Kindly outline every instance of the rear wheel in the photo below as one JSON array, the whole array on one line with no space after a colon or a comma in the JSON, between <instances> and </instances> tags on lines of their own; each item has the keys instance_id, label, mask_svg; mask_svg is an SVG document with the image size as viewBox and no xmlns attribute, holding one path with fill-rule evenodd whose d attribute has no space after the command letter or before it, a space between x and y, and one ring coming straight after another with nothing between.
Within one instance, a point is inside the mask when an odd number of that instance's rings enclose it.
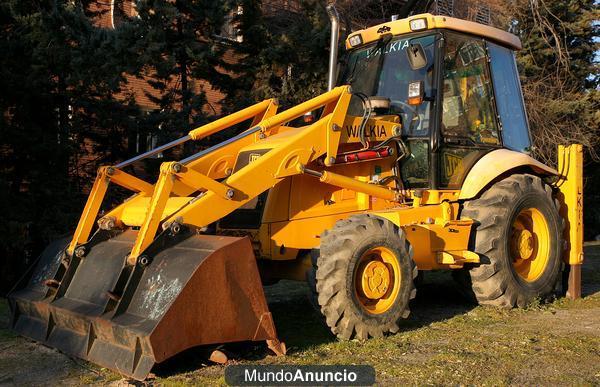
<instances>
[{"instance_id":1,"label":"rear wheel","mask_svg":"<svg viewBox=\"0 0 600 387\"><path fill-rule=\"evenodd\" d=\"M370 215L357 215L337 223L332 230L324 232L321 236L321 249L313 251L313 267L307 274L313 305L324 315L326 323L334 334L341 339L380 337L385 333L398 331L398 319L409 317L409 301L417 294L412 281L418 272L412 260L410 247L402 230L389 221Z\"/></svg>"},{"instance_id":2,"label":"rear wheel","mask_svg":"<svg viewBox=\"0 0 600 387\"><path fill-rule=\"evenodd\" d=\"M474 235L474 251L480 254L481 262L468 270L456 273L459 281L463 286L471 283L474 295L479 303L506 307L525 306L536 298L544 299L553 294L559 282L562 265L561 259L563 243L562 236L563 222L558 212L558 203L553 199L551 188L543 183L539 177L531 175L513 175L493 185L479 198L465 203L462 216L475 220Z\"/></svg>"}]
</instances>

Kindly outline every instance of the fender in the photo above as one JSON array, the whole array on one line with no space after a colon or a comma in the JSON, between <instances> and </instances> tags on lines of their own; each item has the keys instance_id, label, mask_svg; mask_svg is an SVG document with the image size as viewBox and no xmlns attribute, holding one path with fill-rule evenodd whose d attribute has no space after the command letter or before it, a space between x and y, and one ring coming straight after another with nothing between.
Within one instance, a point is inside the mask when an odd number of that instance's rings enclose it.
<instances>
[{"instance_id":1,"label":"fender","mask_svg":"<svg viewBox=\"0 0 600 387\"><path fill-rule=\"evenodd\" d=\"M506 149L500 149L491 152L482 157L471 169L468 173L463 183L458 200L474 198L491 182L499 176L511 170L521 167L528 167L538 174L545 175L559 175L558 171L545 165L526 154Z\"/></svg>"}]
</instances>

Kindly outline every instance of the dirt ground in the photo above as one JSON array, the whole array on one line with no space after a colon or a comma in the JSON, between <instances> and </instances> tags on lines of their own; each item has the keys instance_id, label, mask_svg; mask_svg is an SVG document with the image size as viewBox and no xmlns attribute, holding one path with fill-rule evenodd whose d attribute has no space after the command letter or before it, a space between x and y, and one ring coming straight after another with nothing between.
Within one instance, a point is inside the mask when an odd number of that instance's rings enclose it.
<instances>
[{"instance_id":1,"label":"dirt ground","mask_svg":"<svg viewBox=\"0 0 600 387\"><path fill-rule=\"evenodd\" d=\"M583 271L583 299L575 301L560 299L550 304L531 306L524 310L502 310L474 305L462 298L447 273L427 274L412 305L412 313L398 334L381 339L345 342L336 341L324 327L306 299L303 283L284 282L267 288L268 297L280 337L288 345L288 356L280 358L268 355L263 346L249 344L226 348L236 356L232 362L250 364L371 364L376 370L378 383L382 385L465 384L490 385L600 385L600 244L586 246L586 260ZM70 358L56 351L12 334L8 329L8 309L5 300L0 300L0 385L71 385L94 384L128 385L128 381L117 374L82 361ZM166 385L198 384L203 385L223 385L224 365L210 365L206 358L206 349L191 350L155 367L152 377L145 384Z\"/></svg>"}]
</instances>

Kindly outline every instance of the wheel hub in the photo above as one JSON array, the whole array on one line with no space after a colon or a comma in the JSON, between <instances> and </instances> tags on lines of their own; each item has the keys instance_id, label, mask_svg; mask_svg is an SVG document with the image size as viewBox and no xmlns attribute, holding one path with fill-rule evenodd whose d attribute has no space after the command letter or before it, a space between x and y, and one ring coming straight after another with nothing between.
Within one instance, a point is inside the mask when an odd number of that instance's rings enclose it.
<instances>
[{"instance_id":1,"label":"wheel hub","mask_svg":"<svg viewBox=\"0 0 600 387\"><path fill-rule=\"evenodd\" d=\"M370 299L378 299L383 297L386 293L389 287L391 281L390 272L386 265L379 261L369 261L365 267L362 276L362 290L365 296Z\"/></svg>"},{"instance_id":2,"label":"wheel hub","mask_svg":"<svg viewBox=\"0 0 600 387\"><path fill-rule=\"evenodd\" d=\"M534 250L534 241L533 234L528 230L519 230L517 237L517 244L518 254L520 258L526 260L532 258Z\"/></svg>"},{"instance_id":3,"label":"wheel hub","mask_svg":"<svg viewBox=\"0 0 600 387\"><path fill-rule=\"evenodd\" d=\"M550 251L550 233L548 223L545 217L541 211L535 208L528 208L520 211L513 223L512 228L513 228L510 248L513 261L513 268L518 275L524 280L530 282L537 280L543 273L549 261Z\"/></svg>"}]
</instances>

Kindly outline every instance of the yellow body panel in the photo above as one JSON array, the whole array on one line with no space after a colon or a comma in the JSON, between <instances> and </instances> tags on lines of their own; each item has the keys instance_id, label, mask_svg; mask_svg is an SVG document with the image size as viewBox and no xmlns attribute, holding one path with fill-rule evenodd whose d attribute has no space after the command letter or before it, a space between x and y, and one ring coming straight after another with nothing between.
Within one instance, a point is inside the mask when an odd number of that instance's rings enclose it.
<instances>
[{"instance_id":1,"label":"yellow body panel","mask_svg":"<svg viewBox=\"0 0 600 387\"><path fill-rule=\"evenodd\" d=\"M561 179L558 184L560 192L559 199L561 202L561 214L566 219L565 238L569 243L565 255L565 261L571 265L579 265L583 263L583 147L579 144L567 146L559 146L558 153L558 168L561 174Z\"/></svg>"},{"instance_id":2,"label":"yellow body panel","mask_svg":"<svg viewBox=\"0 0 600 387\"><path fill-rule=\"evenodd\" d=\"M125 226L134 226L138 227L141 226L148 212L151 198L150 197L136 196L127 202L127 206L124 207L119 219ZM193 199L192 197L169 197L163 210L162 219L174 213Z\"/></svg>"},{"instance_id":3,"label":"yellow body panel","mask_svg":"<svg viewBox=\"0 0 600 387\"><path fill-rule=\"evenodd\" d=\"M454 204L449 208L443 205L434 205L419 207L404 206L380 211L374 210L332 214L302 219L270 223L268 229L261 228L259 234L266 232L270 233L269 237L259 236L259 240L270 240L270 251L262 250L264 258L268 258L276 260L291 260L296 258L301 250L307 250L320 247L320 234L324 231L333 227L337 221L344 219L353 215L367 212L389 220L404 229L414 251L414 260L420 270L447 269L453 267L459 267L468 262L476 262L472 252L468 252L468 245L472 220L445 220L449 217L453 219L458 210L458 204ZM443 251L455 257L453 261L439 261L438 257Z\"/></svg>"},{"instance_id":4,"label":"yellow body panel","mask_svg":"<svg viewBox=\"0 0 600 387\"><path fill-rule=\"evenodd\" d=\"M270 189L265 206L262 219L262 223L269 223L281 221L285 221L289 219L290 203L289 199L290 195L291 184L294 178L293 176L292 178L284 179L277 183L274 187Z\"/></svg>"},{"instance_id":5,"label":"yellow body panel","mask_svg":"<svg viewBox=\"0 0 600 387\"><path fill-rule=\"evenodd\" d=\"M292 177L289 199L283 197L279 200L285 200L289 202L289 210L288 219L294 220L340 213L353 212L369 209L369 199L368 195L348 189L321 183L313 177L302 175Z\"/></svg>"},{"instance_id":6,"label":"yellow body panel","mask_svg":"<svg viewBox=\"0 0 600 387\"><path fill-rule=\"evenodd\" d=\"M468 251L468 245L472 220L458 220L458 203L439 202L434 205L411 206L388 202L383 200L366 202L362 209L355 198L355 205L348 203L349 212L342 212L339 208L335 209L323 204L315 204L311 217L297 217L284 221L268 223L268 228L261 227L259 234L269 232L269 236L259 235L260 240L269 241L270 245L269 251L262 249L263 257L275 260L291 260L296 258L300 251L318 248L320 244L320 233L333 227L336 222L356 214L371 213L391 221L404 229L413 248L415 262L420 270L444 269L461 267L465 263L479 262L476 254ZM300 191L308 194L312 191L318 191L321 184L313 183L312 188ZM283 190L273 194L284 195L288 192ZM294 195L289 200L294 201ZM307 180L307 184L314 180Z\"/></svg>"},{"instance_id":7,"label":"yellow body panel","mask_svg":"<svg viewBox=\"0 0 600 387\"><path fill-rule=\"evenodd\" d=\"M518 152L505 149L498 149L487 154L480 159L472 168L468 173L463 183L459 198L461 200L474 198L491 182L499 176L519 167L527 167L537 173L544 175L559 175L555 169L551 168L523 153Z\"/></svg>"},{"instance_id":8,"label":"yellow body panel","mask_svg":"<svg viewBox=\"0 0 600 387\"><path fill-rule=\"evenodd\" d=\"M430 14L422 14L399 20L387 22L362 30L356 31L349 35L346 41L346 48L351 50L350 40L353 36L360 35L364 45L376 41L383 34L390 33L394 35L401 35L414 32L410 26L410 21L417 19L427 19L427 30L440 29L446 29L470 34L483 37L494 41L515 50L520 50L522 46L520 39L516 36L505 31L489 26L473 22L446 16L437 16Z\"/></svg>"},{"instance_id":9,"label":"yellow body panel","mask_svg":"<svg viewBox=\"0 0 600 387\"><path fill-rule=\"evenodd\" d=\"M467 260L455 260L450 263L446 263L438 258L439 254L445 252L452 255L467 256L470 252L464 253L467 249L473 221L469 220L457 220L458 204L445 202L438 205L430 205L418 207L407 207L379 212L373 212L373 214L389 220L404 230L413 249L413 258L419 270L429 270L455 267L461 267Z\"/></svg>"}]
</instances>

